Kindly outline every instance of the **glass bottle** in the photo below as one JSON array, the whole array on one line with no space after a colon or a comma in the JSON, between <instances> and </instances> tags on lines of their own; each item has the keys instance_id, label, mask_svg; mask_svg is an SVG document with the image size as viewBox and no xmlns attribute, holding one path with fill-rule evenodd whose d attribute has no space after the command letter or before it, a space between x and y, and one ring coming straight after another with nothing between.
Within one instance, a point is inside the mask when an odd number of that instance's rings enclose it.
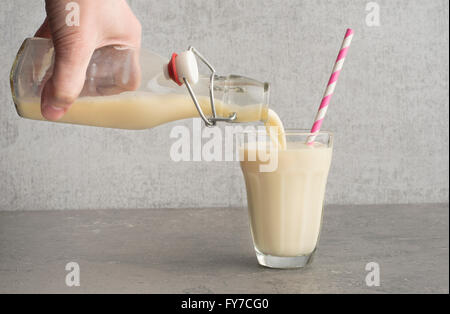
<instances>
[{"instance_id":1,"label":"glass bottle","mask_svg":"<svg viewBox=\"0 0 450 314\"><path fill-rule=\"evenodd\" d=\"M190 85L200 108L206 117L214 116L210 100L210 87L213 82L214 101L217 121L241 122L266 121L268 112L269 84L236 75L222 76L214 75L200 75L196 81L180 86L169 77L168 70L169 60L144 49L137 50L129 47L109 46L95 50L86 72L85 84L79 96L63 117L56 122L125 129L147 129L175 120L197 117L199 113L185 85ZM27 38L19 50L11 70L10 79L12 95L17 112L20 117L37 120L45 120L40 111L40 97L43 86L53 72L54 50L51 40L40 38Z\"/></svg>"}]
</instances>

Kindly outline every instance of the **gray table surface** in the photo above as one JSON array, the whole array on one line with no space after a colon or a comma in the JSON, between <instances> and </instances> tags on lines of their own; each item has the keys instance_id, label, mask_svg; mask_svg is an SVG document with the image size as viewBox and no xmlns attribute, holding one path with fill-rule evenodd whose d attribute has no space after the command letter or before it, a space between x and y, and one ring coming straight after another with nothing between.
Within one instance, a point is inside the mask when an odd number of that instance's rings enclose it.
<instances>
[{"instance_id":1,"label":"gray table surface","mask_svg":"<svg viewBox=\"0 0 450 314\"><path fill-rule=\"evenodd\" d=\"M331 205L326 207L319 249L312 264L301 270L275 270L258 266L253 251L246 210L241 208L182 209L50 211L0 212L0 293L168 293L420 293L449 293L449 204L425 204L418 205L337 206ZM379 287L367 287L365 281L366 274L365 265L373 261L380 265L381 282ZM80 265L80 287L67 287L65 283L66 274L65 265L73 261Z\"/></svg>"}]
</instances>

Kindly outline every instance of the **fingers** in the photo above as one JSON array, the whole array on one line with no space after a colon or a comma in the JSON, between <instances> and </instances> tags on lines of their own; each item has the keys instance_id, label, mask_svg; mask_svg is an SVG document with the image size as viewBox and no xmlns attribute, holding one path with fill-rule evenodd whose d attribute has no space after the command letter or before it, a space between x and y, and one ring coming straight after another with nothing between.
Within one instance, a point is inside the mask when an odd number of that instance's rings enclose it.
<instances>
[{"instance_id":1,"label":"fingers","mask_svg":"<svg viewBox=\"0 0 450 314\"><path fill-rule=\"evenodd\" d=\"M82 89L85 81L86 70L91 56L94 49L77 42L68 40L68 42L55 47L55 62L52 76L46 83L43 89L41 97L41 111L43 116L49 120L56 120L62 117L78 96Z\"/></svg>"},{"instance_id":2,"label":"fingers","mask_svg":"<svg viewBox=\"0 0 450 314\"><path fill-rule=\"evenodd\" d=\"M51 33L49 25L48 18L45 18L44 22L43 23L37 31L34 36L34 37L47 38L51 38Z\"/></svg>"},{"instance_id":3,"label":"fingers","mask_svg":"<svg viewBox=\"0 0 450 314\"><path fill-rule=\"evenodd\" d=\"M113 73L114 79L114 86L101 86L97 87L97 91L102 95L108 95L117 94L126 91L133 91L137 89L140 85L141 79L141 70L139 62L139 49L128 49L122 50L122 54L121 56L117 54L115 60L119 61L120 67L116 69ZM117 50L113 48L113 50Z\"/></svg>"},{"instance_id":4,"label":"fingers","mask_svg":"<svg viewBox=\"0 0 450 314\"><path fill-rule=\"evenodd\" d=\"M103 96L119 94L126 91L133 91L139 88L141 80L141 70L139 62L139 49L111 46L107 46L95 51L91 59L91 63L87 70L85 84L79 96Z\"/></svg>"},{"instance_id":5,"label":"fingers","mask_svg":"<svg viewBox=\"0 0 450 314\"><path fill-rule=\"evenodd\" d=\"M37 32L35 36L51 38L54 44L55 54L53 73L49 80L44 85L41 96L41 111L43 116L50 120L57 120L63 116L82 91L88 95L118 93L124 90L132 90L138 88L140 81L139 53L133 54L127 64L127 71L114 71L120 65L124 68L125 64L105 59L104 63L108 63L105 71L108 75L101 76L101 73L89 73L93 79L90 85L84 86L89 62L95 49L111 45L130 46L135 48L139 51L141 36L141 26L129 7L124 0L97 1L87 0L78 0L81 24L76 27L68 26L66 22L66 5L70 0L46 0L46 6L47 18ZM96 72L101 72L99 66Z\"/></svg>"},{"instance_id":6,"label":"fingers","mask_svg":"<svg viewBox=\"0 0 450 314\"><path fill-rule=\"evenodd\" d=\"M123 87L127 90L135 90L140 86L141 82L141 69L139 57L140 57L140 49L135 49L132 51L131 60L130 71L127 80L122 80Z\"/></svg>"}]
</instances>

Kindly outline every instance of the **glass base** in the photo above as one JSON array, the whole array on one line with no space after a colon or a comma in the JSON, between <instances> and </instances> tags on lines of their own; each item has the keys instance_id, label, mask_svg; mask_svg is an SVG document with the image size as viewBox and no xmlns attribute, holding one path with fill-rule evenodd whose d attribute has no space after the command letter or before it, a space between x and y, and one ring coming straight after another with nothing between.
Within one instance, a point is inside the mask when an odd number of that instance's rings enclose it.
<instances>
[{"instance_id":1,"label":"glass base","mask_svg":"<svg viewBox=\"0 0 450 314\"><path fill-rule=\"evenodd\" d=\"M262 253L255 249L257 259L259 264L266 267L280 269L287 269L302 268L306 266L312 262L314 255L315 251L308 255L289 257L282 257L269 255Z\"/></svg>"}]
</instances>

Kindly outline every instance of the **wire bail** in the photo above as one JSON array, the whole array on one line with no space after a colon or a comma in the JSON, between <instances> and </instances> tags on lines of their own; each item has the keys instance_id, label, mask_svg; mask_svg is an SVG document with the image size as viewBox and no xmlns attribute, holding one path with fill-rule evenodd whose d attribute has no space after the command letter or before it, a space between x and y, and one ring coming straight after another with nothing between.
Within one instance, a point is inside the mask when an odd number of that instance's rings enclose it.
<instances>
[{"instance_id":1,"label":"wire bail","mask_svg":"<svg viewBox=\"0 0 450 314\"><path fill-rule=\"evenodd\" d=\"M212 116L208 118L203 112L200 106L196 96L188 80L184 77L182 78L184 83L186 86L189 93L200 116L205 123L207 127L211 127L216 125L216 122L232 122L236 120L237 116L236 112L234 112L228 117L218 117L216 112L214 94L214 80L216 72L214 68L194 47L190 46L188 50L195 54L211 71L209 91L210 97L210 101Z\"/></svg>"}]
</instances>

